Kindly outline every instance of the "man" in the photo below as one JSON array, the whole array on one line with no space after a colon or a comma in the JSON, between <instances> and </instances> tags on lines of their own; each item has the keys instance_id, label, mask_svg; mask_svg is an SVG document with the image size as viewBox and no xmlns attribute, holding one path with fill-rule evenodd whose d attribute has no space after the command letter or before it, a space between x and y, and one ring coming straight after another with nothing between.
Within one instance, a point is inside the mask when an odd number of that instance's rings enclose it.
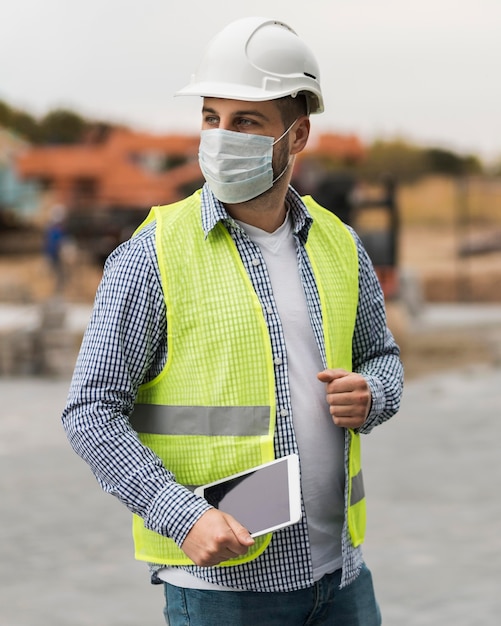
<instances>
[{"instance_id":1,"label":"man","mask_svg":"<svg viewBox=\"0 0 501 626\"><path fill-rule=\"evenodd\" d=\"M397 412L402 389L402 370L398 348L386 326L383 296L370 262L356 234L309 198L301 199L289 185L295 157L307 144L310 128L309 114L323 111L318 68L311 52L288 25L264 18L248 18L232 23L213 39L191 84L178 94L203 96L200 165L207 182L201 191L175 205L154 208L143 227L109 257L75 371L63 422L74 449L89 463L104 490L116 495L134 514L135 557L150 563L154 582L164 582L167 623L209 626L331 624L371 626L381 623L370 574L361 553L365 523L365 501L360 463L360 433L366 433ZM236 518L214 508L192 491L195 487L291 453L299 453L303 506L301 522L255 540Z\"/></svg>"}]
</instances>

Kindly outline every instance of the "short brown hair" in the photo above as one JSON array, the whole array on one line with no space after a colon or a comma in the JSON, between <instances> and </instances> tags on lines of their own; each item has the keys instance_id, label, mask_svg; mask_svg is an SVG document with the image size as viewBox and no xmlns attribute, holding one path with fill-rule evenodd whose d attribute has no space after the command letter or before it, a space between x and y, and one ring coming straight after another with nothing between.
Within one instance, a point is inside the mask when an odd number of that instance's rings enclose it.
<instances>
[{"instance_id":1,"label":"short brown hair","mask_svg":"<svg viewBox=\"0 0 501 626\"><path fill-rule=\"evenodd\" d=\"M294 121L300 117L308 114L307 97L301 93L294 97L289 95L284 97L278 98L276 102L285 128L289 127Z\"/></svg>"}]
</instances>

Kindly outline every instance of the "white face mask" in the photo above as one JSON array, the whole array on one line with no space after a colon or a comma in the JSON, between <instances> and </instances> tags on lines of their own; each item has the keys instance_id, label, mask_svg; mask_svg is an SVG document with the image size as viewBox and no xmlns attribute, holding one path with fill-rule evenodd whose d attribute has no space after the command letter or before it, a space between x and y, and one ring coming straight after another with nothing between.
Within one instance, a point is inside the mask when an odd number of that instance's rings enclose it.
<instances>
[{"instance_id":1,"label":"white face mask","mask_svg":"<svg viewBox=\"0 0 501 626\"><path fill-rule=\"evenodd\" d=\"M296 120L275 142L273 137L236 132L222 129L202 130L199 151L199 163L203 174L214 195L222 202L230 204L241 203L256 197L271 188L276 181L283 175L289 166L290 159L282 172L274 180L272 167L273 147L290 131Z\"/></svg>"}]
</instances>

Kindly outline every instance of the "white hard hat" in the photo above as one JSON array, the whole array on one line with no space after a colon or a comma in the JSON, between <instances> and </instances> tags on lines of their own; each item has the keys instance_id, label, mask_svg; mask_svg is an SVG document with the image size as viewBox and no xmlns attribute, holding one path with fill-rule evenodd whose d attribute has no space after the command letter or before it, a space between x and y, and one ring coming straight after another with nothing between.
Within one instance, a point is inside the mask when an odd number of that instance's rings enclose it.
<instances>
[{"instance_id":1,"label":"white hard hat","mask_svg":"<svg viewBox=\"0 0 501 626\"><path fill-rule=\"evenodd\" d=\"M191 95L252 101L265 101L301 93L307 96L310 113L321 113L323 109L323 100L320 87L318 65L311 51L288 25L276 20L257 17L238 19L227 26L210 41L196 73L192 76L191 83L179 91L175 95Z\"/></svg>"}]
</instances>

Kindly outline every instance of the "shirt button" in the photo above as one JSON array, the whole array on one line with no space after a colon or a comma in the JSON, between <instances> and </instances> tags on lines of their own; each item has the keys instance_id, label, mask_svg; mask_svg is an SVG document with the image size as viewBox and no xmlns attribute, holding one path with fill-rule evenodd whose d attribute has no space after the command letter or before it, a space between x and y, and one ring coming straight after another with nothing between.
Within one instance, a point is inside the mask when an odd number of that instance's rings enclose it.
<instances>
[{"instance_id":1,"label":"shirt button","mask_svg":"<svg viewBox=\"0 0 501 626\"><path fill-rule=\"evenodd\" d=\"M260 265L261 262L259 258L254 258L252 259L252 263L255 267L256 266Z\"/></svg>"},{"instance_id":2,"label":"shirt button","mask_svg":"<svg viewBox=\"0 0 501 626\"><path fill-rule=\"evenodd\" d=\"M283 417L287 417L288 415L288 410L286 408L282 408L280 411L280 416Z\"/></svg>"},{"instance_id":3,"label":"shirt button","mask_svg":"<svg viewBox=\"0 0 501 626\"><path fill-rule=\"evenodd\" d=\"M274 364L277 365L281 365L283 361L281 357L275 357L274 360Z\"/></svg>"},{"instance_id":4,"label":"shirt button","mask_svg":"<svg viewBox=\"0 0 501 626\"><path fill-rule=\"evenodd\" d=\"M267 306L266 309L266 311L270 316L273 312L273 308L271 306Z\"/></svg>"}]
</instances>

